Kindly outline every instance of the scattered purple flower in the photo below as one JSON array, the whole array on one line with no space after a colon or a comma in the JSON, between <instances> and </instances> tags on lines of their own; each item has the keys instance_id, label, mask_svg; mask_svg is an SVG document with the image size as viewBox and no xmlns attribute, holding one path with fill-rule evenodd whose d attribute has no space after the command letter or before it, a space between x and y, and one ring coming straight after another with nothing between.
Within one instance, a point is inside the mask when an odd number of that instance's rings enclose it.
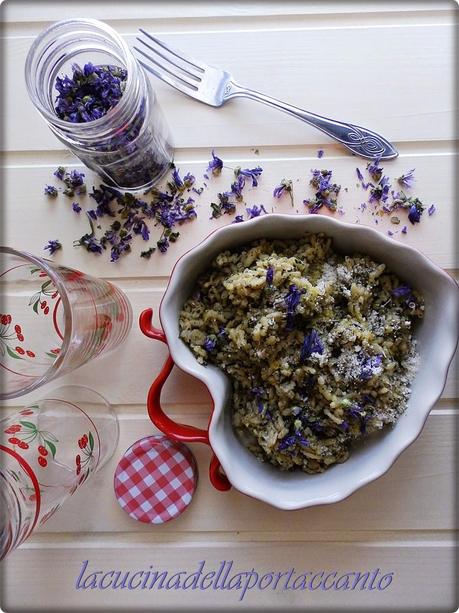
<instances>
[{"instance_id":1,"label":"scattered purple flower","mask_svg":"<svg viewBox=\"0 0 459 613\"><path fill-rule=\"evenodd\" d=\"M80 213L82 209L80 205L76 202L73 202L72 204L72 208L75 213Z\"/></svg>"},{"instance_id":2,"label":"scattered purple flower","mask_svg":"<svg viewBox=\"0 0 459 613\"><path fill-rule=\"evenodd\" d=\"M44 194L52 198L53 198L57 197L58 193L58 191L56 187L51 185L46 185L44 189Z\"/></svg>"},{"instance_id":3,"label":"scattered purple flower","mask_svg":"<svg viewBox=\"0 0 459 613\"><path fill-rule=\"evenodd\" d=\"M243 176L252 180L252 187L256 187L258 184L258 178L264 170L259 166L252 169L242 169L238 168L234 171L236 176L243 175Z\"/></svg>"},{"instance_id":4,"label":"scattered purple flower","mask_svg":"<svg viewBox=\"0 0 459 613\"><path fill-rule=\"evenodd\" d=\"M223 162L220 158L215 155L215 151L213 149L212 151L212 158L209 163L207 169L207 171L211 171L212 175L216 176L220 175L221 172L223 167ZM208 179L209 177L205 175L203 176Z\"/></svg>"},{"instance_id":5,"label":"scattered purple flower","mask_svg":"<svg viewBox=\"0 0 459 613\"><path fill-rule=\"evenodd\" d=\"M324 151L323 149L319 149L317 152L317 156L320 160L324 155Z\"/></svg>"},{"instance_id":6,"label":"scattered purple flower","mask_svg":"<svg viewBox=\"0 0 459 613\"><path fill-rule=\"evenodd\" d=\"M279 185L274 188L273 193L273 197L280 198L284 193L288 193L291 201L292 206L294 206L293 193L293 184L292 180L283 179Z\"/></svg>"},{"instance_id":7,"label":"scattered purple flower","mask_svg":"<svg viewBox=\"0 0 459 613\"><path fill-rule=\"evenodd\" d=\"M268 214L268 213L263 205L254 205L251 207L247 207L246 210L248 215L248 219L252 219L261 215Z\"/></svg>"},{"instance_id":8,"label":"scattered purple flower","mask_svg":"<svg viewBox=\"0 0 459 613\"><path fill-rule=\"evenodd\" d=\"M433 203L428 209L428 215L431 216L435 213L436 209L436 207Z\"/></svg>"},{"instance_id":9,"label":"scattered purple flower","mask_svg":"<svg viewBox=\"0 0 459 613\"><path fill-rule=\"evenodd\" d=\"M49 240L47 244L44 246L44 250L48 250L49 251L49 255L53 255L58 250L62 249L62 246L59 240L55 239L57 240Z\"/></svg>"},{"instance_id":10,"label":"scattered purple flower","mask_svg":"<svg viewBox=\"0 0 459 613\"><path fill-rule=\"evenodd\" d=\"M410 171L405 174L403 174L399 177L398 177L397 181L402 187L407 188L412 188L415 180L414 176L413 172L414 174L415 169L411 169Z\"/></svg>"},{"instance_id":11,"label":"scattered purple flower","mask_svg":"<svg viewBox=\"0 0 459 613\"><path fill-rule=\"evenodd\" d=\"M60 180L62 181L63 180L66 173L66 171L65 167L61 166L59 166L53 174Z\"/></svg>"},{"instance_id":12,"label":"scattered purple flower","mask_svg":"<svg viewBox=\"0 0 459 613\"><path fill-rule=\"evenodd\" d=\"M367 164L367 170L373 180L378 182L382 179L383 168L379 166L379 163L381 158L377 157L376 159L371 162Z\"/></svg>"}]
</instances>

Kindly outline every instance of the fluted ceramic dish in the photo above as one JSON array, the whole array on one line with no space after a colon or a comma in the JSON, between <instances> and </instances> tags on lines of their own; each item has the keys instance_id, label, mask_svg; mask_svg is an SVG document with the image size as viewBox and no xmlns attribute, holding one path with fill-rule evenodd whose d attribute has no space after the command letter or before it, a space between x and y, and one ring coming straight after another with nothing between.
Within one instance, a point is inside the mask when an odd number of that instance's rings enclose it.
<instances>
[{"instance_id":1,"label":"fluted ceramic dish","mask_svg":"<svg viewBox=\"0 0 459 613\"><path fill-rule=\"evenodd\" d=\"M151 308L142 314L140 324L145 334L167 343L170 354L160 374L151 386L148 401L149 414L154 423L171 438L186 442L201 442L210 444L214 453L210 469L211 482L219 489L228 489L231 485L240 491L282 509L295 509L340 501L386 472L402 452L419 436L430 411L441 395L457 342L459 330L459 289L452 279L419 251L387 237L371 228L349 224L324 216L302 216L270 214L241 224L231 224L214 232L177 262L160 307L162 331L151 327ZM311 475L303 472L284 472L267 463L262 463L242 445L232 429L230 404L231 385L224 373L216 367L200 365L188 347L179 337L179 315L183 304L192 291L198 276L205 271L212 259L221 251L237 247L257 239L297 239L308 232L322 232L333 237L335 250L345 253L361 253L383 262L403 280L421 292L425 301L425 316L416 331L420 356L420 366L414 380L407 408L395 426L369 437L352 451L348 461L333 466L323 473ZM209 390L214 404L207 431L173 422L162 411L160 401L161 387L175 364L181 369L203 381ZM220 463L227 478L219 470Z\"/></svg>"}]
</instances>

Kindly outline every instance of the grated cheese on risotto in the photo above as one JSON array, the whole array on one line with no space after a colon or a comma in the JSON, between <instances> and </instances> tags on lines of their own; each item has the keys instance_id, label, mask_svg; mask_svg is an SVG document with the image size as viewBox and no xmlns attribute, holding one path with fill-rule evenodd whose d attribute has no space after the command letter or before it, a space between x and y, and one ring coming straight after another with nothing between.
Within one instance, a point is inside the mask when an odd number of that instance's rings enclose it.
<instances>
[{"instance_id":1,"label":"grated cheese on risotto","mask_svg":"<svg viewBox=\"0 0 459 613\"><path fill-rule=\"evenodd\" d=\"M201 364L211 363L221 368L231 380L233 388L233 425L242 442L260 459L285 470L300 469L308 473L322 472L332 465L346 460L356 441L395 422L405 410L418 360L413 332L416 321L423 316L424 306L421 296L388 271L384 264L375 262L365 255L340 255L333 250L332 239L322 234L310 234L300 240L260 240L237 249L220 253L198 280L195 292L185 303L180 314L180 335Z\"/></svg>"}]
</instances>

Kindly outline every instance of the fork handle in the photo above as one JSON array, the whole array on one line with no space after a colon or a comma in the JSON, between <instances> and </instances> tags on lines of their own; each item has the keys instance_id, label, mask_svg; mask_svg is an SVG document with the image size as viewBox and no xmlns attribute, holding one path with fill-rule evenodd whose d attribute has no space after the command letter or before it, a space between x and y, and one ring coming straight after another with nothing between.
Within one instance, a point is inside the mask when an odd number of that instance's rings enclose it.
<instances>
[{"instance_id":1,"label":"fork handle","mask_svg":"<svg viewBox=\"0 0 459 613\"><path fill-rule=\"evenodd\" d=\"M242 87L231 80L226 86L224 94L225 101L234 97L243 97L258 101L285 112L305 122L321 131L342 144L355 154L370 159L377 157L384 159L391 159L398 156L397 150L385 139L374 132L360 126L331 119L309 112L256 91Z\"/></svg>"}]
</instances>

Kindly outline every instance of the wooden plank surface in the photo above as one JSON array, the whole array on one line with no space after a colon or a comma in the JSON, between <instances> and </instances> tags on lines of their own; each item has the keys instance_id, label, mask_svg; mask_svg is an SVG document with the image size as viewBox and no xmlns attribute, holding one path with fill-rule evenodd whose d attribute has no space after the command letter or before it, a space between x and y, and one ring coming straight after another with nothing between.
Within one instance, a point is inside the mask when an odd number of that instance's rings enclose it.
<instances>
[{"instance_id":1,"label":"wooden plank surface","mask_svg":"<svg viewBox=\"0 0 459 613\"><path fill-rule=\"evenodd\" d=\"M459 268L455 233L457 144L453 127L458 108L454 89L456 4L447 0L363 3L356 1L226 1L84 2L73 0L60 5L47 1L18 0L2 5L4 69L3 143L4 243L42 255L45 241L59 237L64 247L55 260L113 281L128 294L136 320L143 308L154 307L156 324L159 304L175 260L228 218L210 221L210 203L219 191L228 189L234 165L261 165L264 169L259 188L246 190L247 204L263 202L269 211L304 214L303 199L311 195L308 183L311 168L329 167L342 187L343 222L366 224L385 234L395 226L357 209L367 194L356 186L355 167L365 168L365 161L351 156L319 132L269 108L239 99L219 110L206 107L153 80L164 114L173 131L177 167L195 174L200 185L213 146L226 163L224 171L197 200L198 219L182 228L182 237L166 255L155 254L149 262L136 257L145 244L136 241L133 254L115 264L72 247L72 242L88 230L84 217L75 215L64 195L51 202L42 193L56 166L81 167L41 121L27 97L23 75L24 59L35 36L53 20L81 16L103 19L118 30L132 46L139 25L156 33L171 44L229 70L242 83L305 108L370 127L394 141L401 155L384 167L392 181L411 168L417 169L414 193L428 206L436 204L437 212L395 239L416 247L456 278ZM443 395L433 410L420 437L396 462L387 474L340 503L292 512L282 512L236 492L217 493L207 479L210 450L201 445L190 445L198 463L200 479L193 503L181 518L163 526L149 527L131 520L117 505L112 491L112 474L122 452L136 440L156 431L144 412L147 389L166 358L165 347L142 336L136 322L122 351L92 363L63 378L59 383L83 383L103 393L113 405L120 419L120 442L111 462L67 502L65 506L0 566L5 610L100 610L180 610L185 604L203 610L264 608L268 610L372 609L453 610L457 603L454 576L457 564L455 500L457 431L457 368L452 366ZM232 560L236 571L282 572L294 566L298 572L335 570L341 573L379 569L395 573L389 589L368 591L250 589L241 602L236 590L75 590L75 581L86 558L92 569L143 570L150 566L172 572L194 571L202 560L211 571L223 560ZM202 384L175 368L163 392L164 409L175 419L205 428L210 410L209 394ZM284 177L294 181L295 205L272 199L272 190ZM48 392L55 384L5 404L7 413ZM82 199L83 208L92 208L88 197ZM317 160L317 149L326 151L323 160ZM87 171L89 186L95 177Z\"/></svg>"}]
</instances>

